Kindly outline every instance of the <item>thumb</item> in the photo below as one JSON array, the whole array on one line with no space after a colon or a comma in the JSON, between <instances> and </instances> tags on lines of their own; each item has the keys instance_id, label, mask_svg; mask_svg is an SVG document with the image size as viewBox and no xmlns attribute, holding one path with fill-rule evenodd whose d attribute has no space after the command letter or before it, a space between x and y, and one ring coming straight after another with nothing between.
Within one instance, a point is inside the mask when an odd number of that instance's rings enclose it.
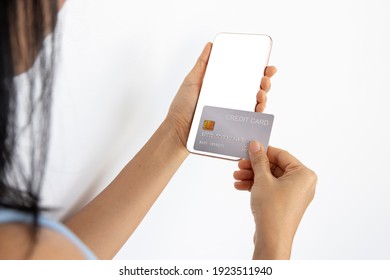
<instances>
[{"instance_id":1,"label":"thumb","mask_svg":"<svg viewBox=\"0 0 390 280\"><path fill-rule=\"evenodd\" d=\"M255 179L257 177L261 177L266 176L271 173L270 172L270 167L269 160L267 156L263 145L262 145L257 141L251 141L250 145L249 146L249 155L253 171L255 175Z\"/></svg>"},{"instance_id":2,"label":"thumb","mask_svg":"<svg viewBox=\"0 0 390 280\"><path fill-rule=\"evenodd\" d=\"M201 84L206 70L212 46L212 44L211 43L207 43L198 59L196 63L186 78L187 82L191 84Z\"/></svg>"}]
</instances>

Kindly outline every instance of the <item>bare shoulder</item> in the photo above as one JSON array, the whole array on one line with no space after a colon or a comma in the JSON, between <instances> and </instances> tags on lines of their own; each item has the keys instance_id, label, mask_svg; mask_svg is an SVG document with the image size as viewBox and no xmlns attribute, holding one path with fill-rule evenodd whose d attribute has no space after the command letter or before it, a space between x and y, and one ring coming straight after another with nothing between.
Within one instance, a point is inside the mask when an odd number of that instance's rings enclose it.
<instances>
[{"instance_id":1,"label":"bare shoulder","mask_svg":"<svg viewBox=\"0 0 390 280\"><path fill-rule=\"evenodd\" d=\"M45 228L39 228L36 239L34 241L31 226L18 223L9 223L0 225L0 259L84 259L84 256L80 249L64 236L52 230Z\"/></svg>"}]
</instances>

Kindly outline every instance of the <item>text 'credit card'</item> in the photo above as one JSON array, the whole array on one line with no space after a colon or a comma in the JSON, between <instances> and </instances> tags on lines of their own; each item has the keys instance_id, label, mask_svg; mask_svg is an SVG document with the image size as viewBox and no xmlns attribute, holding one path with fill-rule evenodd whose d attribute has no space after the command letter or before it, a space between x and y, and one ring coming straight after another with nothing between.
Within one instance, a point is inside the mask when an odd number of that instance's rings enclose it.
<instances>
[{"instance_id":1,"label":"text 'credit card'","mask_svg":"<svg viewBox=\"0 0 390 280\"><path fill-rule=\"evenodd\" d=\"M197 133L194 146L195 150L216 154L248 159L248 146L251 140L258 140L267 149L269 141L274 118L274 115L261 113L208 106L204 106Z\"/></svg>"}]
</instances>

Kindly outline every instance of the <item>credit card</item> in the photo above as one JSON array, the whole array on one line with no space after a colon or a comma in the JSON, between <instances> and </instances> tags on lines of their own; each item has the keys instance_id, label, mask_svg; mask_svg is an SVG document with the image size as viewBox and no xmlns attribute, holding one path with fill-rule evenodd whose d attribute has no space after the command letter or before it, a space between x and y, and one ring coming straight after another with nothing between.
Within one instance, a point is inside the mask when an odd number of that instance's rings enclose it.
<instances>
[{"instance_id":1,"label":"credit card","mask_svg":"<svg viewBox=\"0 0 390 280\"><path fill-rule=\"evenodd\" d=\"M229 156L246 159L249 159L248 149L249 143L253 140L259 141L267 150L273 123L274 115L268 114L238 110L209 106L204 106L198 128L194 146L194 150L216 154Z\"/></svg>"}]
</instances>

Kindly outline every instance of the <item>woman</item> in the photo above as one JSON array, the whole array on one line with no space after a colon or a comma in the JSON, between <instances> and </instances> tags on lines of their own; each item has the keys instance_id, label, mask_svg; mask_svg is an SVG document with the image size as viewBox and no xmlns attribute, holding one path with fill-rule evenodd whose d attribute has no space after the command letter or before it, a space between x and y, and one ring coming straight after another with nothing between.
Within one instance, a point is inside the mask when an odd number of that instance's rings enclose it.
<instances>
[{"instance_id":1,"label":"woman","mask_svg":"<svg viewBox=\"0 0 390 280\"><path fill-rule=\"evenodd\" d=\"M44 45L42 40L54 30L58 10L65 1L38 0L0 1L0 69L0 97L1 103L0 118L0 259L75 259L92 258L111 259L132 234L188 154L185 147L193 114L212 46L208 43L191 71L183 81L164 121L145 145L109 185L94 199L78 212L61 223L50 220L42 216L39 201L40 188L44 174L48 142L51 96L55 60L54 49L56 41L55 33ZM267 156L260 143L255 141L250 144L250 160L239 161L239 170L234 173L236 189L251 191L251 205L256 225L254 258L271 259L275 258L286 259L290 257L292 241L303 213L313 197L316 180L315 174L286 152L269 146ZM257 97L256 111L263 111L266 103L266 94L270 88L270 78L277 70L273 67L267 67ZM14 82L14 76L29 70L29 95L24 101ZM20 155L20 139L28 139L28 155ZM20 115L26 115L25 122L21 121ZM35 61L40 51L42 55Z\"/></svg>"}]
</instances>

